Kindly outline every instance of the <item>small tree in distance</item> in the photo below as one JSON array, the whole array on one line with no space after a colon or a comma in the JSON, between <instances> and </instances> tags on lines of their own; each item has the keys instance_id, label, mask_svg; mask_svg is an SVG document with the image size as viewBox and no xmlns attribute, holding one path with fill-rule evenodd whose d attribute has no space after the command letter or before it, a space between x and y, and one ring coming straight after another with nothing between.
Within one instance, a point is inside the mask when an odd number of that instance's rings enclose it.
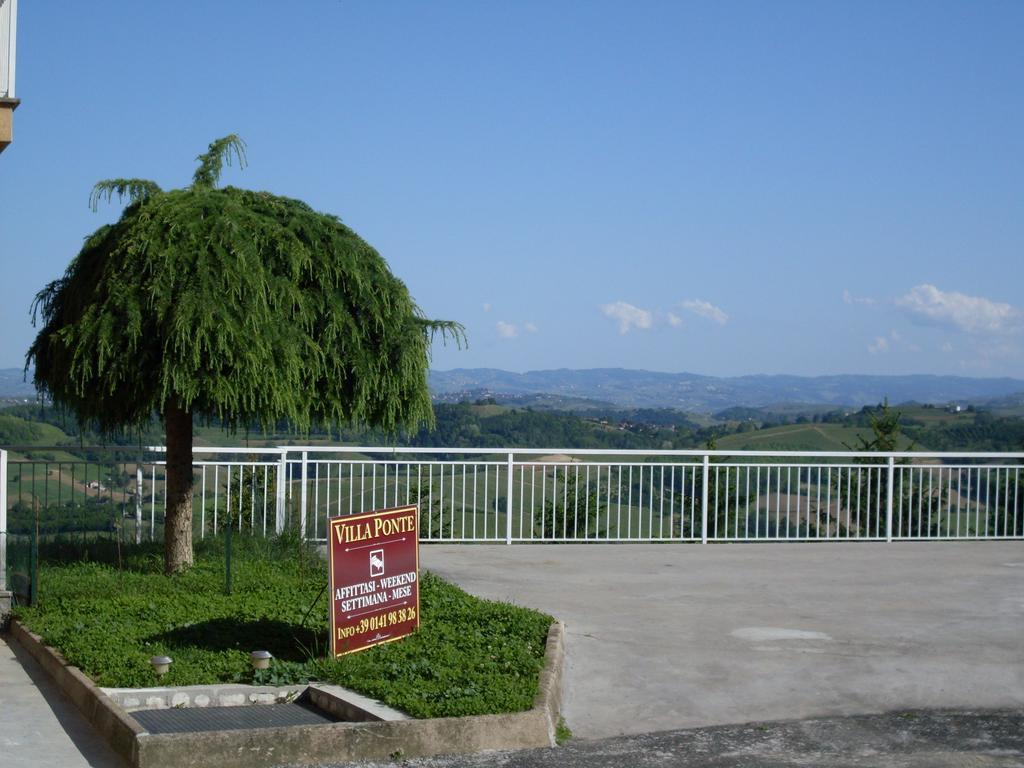
<instances>
[{"instance_id":1,"label":"small tree in distance","mask_svg":"<svg viewBox=\"0 0 1024 768\"><path fill-rule=\"evenodd\" d=\"M888 397L883 402L868 414L872 431L871 440L859 434L857 436L858 446L843 445L849 450L863 452L897 452L902 432L901 422L902 413L889 407ZM912 444L904 450L914 450L914 444Z\"/></svg>"},{"instance_id":2,"label":"small tree in distance","mask_svg":"<svg viewBox=\"0 0 1024 768\"><path fill-rule=\"evenodd\" d=\"M224 163L245 163L244 143L233 135L214 141L202 156L190 187L166 191L150 180L116 179L96 184L90 204L116 196L129 202L118 221L95 231L61 277L40 291L33 304L33 320L43 324L26 356L38 388L83 420L108 431L145 423L157 412L165 423L167 451L167 513L165 531L165 569L172 574L192 565L192 445L194 417L217 418L229 428L260 419L265 425L286 418L300 431L315 423L360 423L390 430L434 422L426 378L431 341L436 333L463 342L463 329L458 323L427 319L378 253L336 217L316 212L299 200L217 185Z\"/></svg>"},{"instance_id":3,"label":"small tree in distance","mask_svg":"<svg viewBox=\"0 0 1024 768\"><path fill-rule=\"evenodd\" d=\"M850 510L850 515L867 535L881 536L885 534L885 510L882 505L888 496L888 474L882 471L873 472L868 469L862 474L858 472L859 481L851 487L850 479L840 497ZM848 450L864 453L877 452L889 453L899 451L903 436L901 422L902 412L890 407L887 397L882 402L868 412L872 432L870 439L860 433L856 435L858 443L855 447L843 442ZM894 483L893 493L902 492L907 508L911 508L921 492L911 473L906 483ZM854 458L853 463L877 467L879 460L868 456ZM894 529L899 533L910 534L911 519L908 514L902 531L898 526L898 521L894 522ZM912 442L901 450L908 451L916 450L916 443ZM931 505L937 503L937 498L930 498L927 503ZM907 464L906 460L899 460L897 464Z\"/></svg>"}]
</instances>

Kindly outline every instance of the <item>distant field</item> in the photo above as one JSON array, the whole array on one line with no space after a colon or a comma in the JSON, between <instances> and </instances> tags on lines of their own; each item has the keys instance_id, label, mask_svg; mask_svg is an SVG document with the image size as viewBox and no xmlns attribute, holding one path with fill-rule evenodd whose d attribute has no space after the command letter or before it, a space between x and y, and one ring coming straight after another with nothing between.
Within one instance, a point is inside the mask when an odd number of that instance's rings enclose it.
<instances>
[{"instance_id":1,"label":"distant field","mask_svg":"<svg viewBox=\"0 0 1024 768\"><path fill-rule=\"evenodd\" d=\"M57 427L44 422L26 421L20 418L0 413L0 432L4 437L4 442L14 445L25 446L50 446L69 443L74 440Z\"/></svg>"},{"instance_id":2,"label":"distant field","mask_svg":"<svg viewBox=\"0 0 1024 768\"><path fill-rule=\"evenodd\" d=\"M717 440L717 448L725 450L789 450L842 451L859 444L858 436L871 437L870 427L847 427L836 424L816 424L810 423L779 426L746 433L733 434ZM900 445L901 450L910 445L909 439L903 438Z\"/></svg>"},{"instance_id":3,"label":"distant field","mask_svg":"<svg viewBox=\"0 0 1024 768\"><path fill-rule=\"evenodd\" d=\"M936 425L971 424L975 423L975 412L962 411L958 413L948 411L944 408L926 408L918 406L899 406L894 409L900 412L903 420L914 420L928 426Z\"/></svg>"},{"instance_id":4,"label":"distant field","mask_svg":"<svg viewBox=\"0 0 1024 768\"><path fill-rule=\"evenodd\" d=\"M511 410L509 406L494 404L486 404L482 405L474 405L470 406L471 412L480 417L483 418L499 415Z\"/></svg>"},{"instance_id":5,"label":"distant field","mask_svg":"<svg viewBox=\"0 0 1024 768\"><path fill-rule=\"evenodd\" d=\"M999 417L1013 417L1020 418L1024 417L1024 404L1015 406L996 408L992 410L993 414Z\"/></svg>"}]
</instances>

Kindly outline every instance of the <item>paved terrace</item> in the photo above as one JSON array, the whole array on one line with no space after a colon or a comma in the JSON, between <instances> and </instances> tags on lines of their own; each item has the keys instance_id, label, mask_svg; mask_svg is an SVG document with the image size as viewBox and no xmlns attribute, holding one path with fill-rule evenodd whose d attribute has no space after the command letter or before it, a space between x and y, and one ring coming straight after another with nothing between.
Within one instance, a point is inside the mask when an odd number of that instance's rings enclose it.
<instances>
[{"instance_id":1,"label":"paved terrace","mask_svg":"<svg viewBox=\"0 0 1024 768\"><path fill-rule=\"evenodd\" d=\"M457 581L473 593L541 608L567 621L569 658L564 712L577 737L591 739L630 734L618 740L576 743L565 751L498 754L447 761L413 761L412 765L459 766L637 765L666 766L830 765L917 768L1021 765L1020 721L1024 708L1024 542L955 542L951 543L841 544L422 546L422 565ZM119 768L123 765L20 647L0 642L0 765ZM894 712L885 718L794 722L802 718ZM916 708L965 710L953 713L907 712ZM643 735L651 732L700 727L706 730Z\"/></svg>"},{"instance_id":2,"label":"paved terrace","mask_svg":"<svg viewBox=\"0 0 1024 768\"><path fill-rule=\"evenodd\" d=\"M930 542L926 543L831 543L827 544L431 546L421 547L421 565L459 583L473 594L543 609L567 622L569 648L564 714L576 737L589 738L759 721L873 713L921 708L1024 708L1024 542Z\"/></svg>"}]
</instances>

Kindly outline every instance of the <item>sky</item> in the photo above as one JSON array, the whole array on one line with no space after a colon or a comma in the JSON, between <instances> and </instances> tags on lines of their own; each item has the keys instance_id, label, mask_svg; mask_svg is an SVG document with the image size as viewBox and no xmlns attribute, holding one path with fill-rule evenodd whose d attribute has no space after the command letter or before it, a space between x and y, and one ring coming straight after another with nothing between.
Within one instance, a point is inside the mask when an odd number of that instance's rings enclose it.
<instances>
[{"instance_id":1,"label":"sky","mask_svg":"<svg viewBox=\"0 0 1024 768\"><path fill-rule=\"evenodd\" d=\"M65 3L25 0L19 4L16 139L0 157L0 367L21 367L34 334L29 310L35 293L62 273L89 233L121 213L117 204L88 209L89 191L99 179L128 176L153 179L166 189L189 184L197 156L214 138L237 132L247 143L249 166L227 170L221 182L296 197L343 220L382 254L428 316L463 322L469 349L435 345L432 365L438 369L490 367L512 370L619 367L715 375L942 374L1024 377L1024 44L1024 2L566 2L244 2Z\"/></svg>"}]
</instances>

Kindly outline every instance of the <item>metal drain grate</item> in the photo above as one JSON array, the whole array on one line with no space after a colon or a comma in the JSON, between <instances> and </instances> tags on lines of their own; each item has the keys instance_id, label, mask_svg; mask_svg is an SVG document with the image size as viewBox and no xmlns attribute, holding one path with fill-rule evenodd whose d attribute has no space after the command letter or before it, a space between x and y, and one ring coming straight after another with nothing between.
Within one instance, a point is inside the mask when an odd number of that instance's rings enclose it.
<instances>
[{"instance_id":1,"label":"metal drain grate","mask_svg":"<svg viewBox=\"0 0 1024 768\"><path fill-rule=\"evenodd\" d=\"M197 708L179 708L134 711L129 714L150 733L156 734L267 728L288 726L315 725L337 722L336 718L311 705L298 702L291 703Z\"/></svg>"}]
</instances>

